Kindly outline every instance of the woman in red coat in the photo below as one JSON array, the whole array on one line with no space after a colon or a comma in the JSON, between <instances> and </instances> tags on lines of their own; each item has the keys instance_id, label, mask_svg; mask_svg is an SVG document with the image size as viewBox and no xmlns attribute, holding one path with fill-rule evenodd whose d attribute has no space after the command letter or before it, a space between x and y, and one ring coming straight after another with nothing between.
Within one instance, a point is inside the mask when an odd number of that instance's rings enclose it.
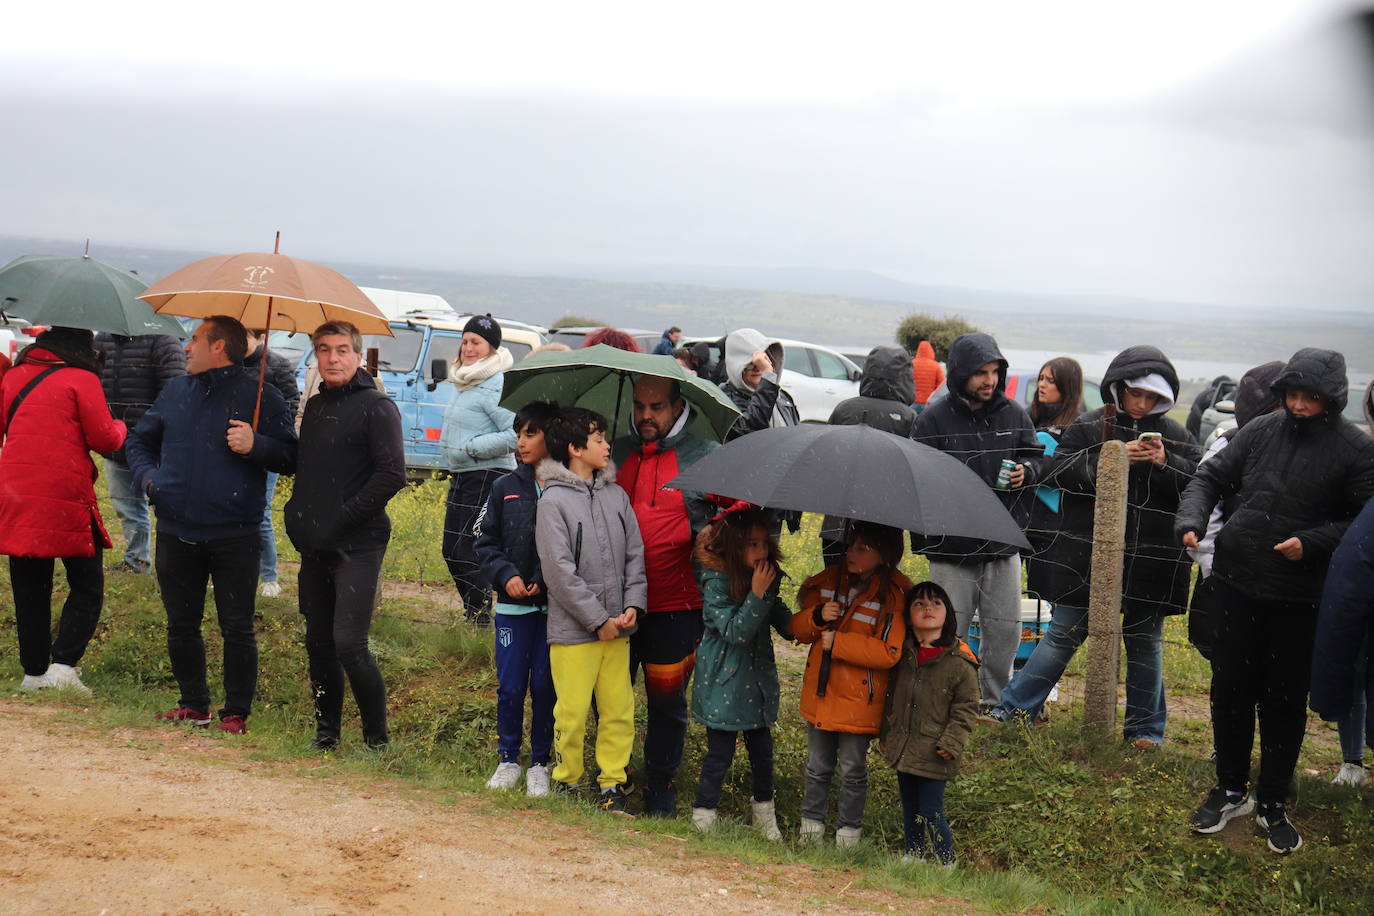
<instances>
[{"instance_id":1,"label":"woman in red coat","mask_svg":"<svg viewBox=\"0 0 1374 916\"><path fill-rule=\"evenodd\" d=\"M21 661L25 674L21 688L66 687L86 691L76 667L94 633L103 604L102 549L112 546L99 515L93 484L98 473L89 452L111 453L124 443L126 425L112 418L103 393L91 331L52 327L23 351L0 383L0 554L8 554ZM63 560L70 591L62 612L56 639L51 636L51 595L56 558Z\"/></svg>"}]
</instances>

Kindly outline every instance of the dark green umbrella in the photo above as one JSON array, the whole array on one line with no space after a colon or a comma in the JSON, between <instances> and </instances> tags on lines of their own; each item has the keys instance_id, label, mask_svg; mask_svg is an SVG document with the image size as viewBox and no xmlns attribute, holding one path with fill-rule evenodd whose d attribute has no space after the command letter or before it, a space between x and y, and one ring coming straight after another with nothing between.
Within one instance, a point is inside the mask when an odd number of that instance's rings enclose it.
<instances>
[{"instance_id":1,"label":"dark green umbrella","mask_svg":"<svg viewBox=\"0 0 1374 916\"><path fill-rule=\"evenodd\" d=\"M174 318L155 313L150 305L135 298L147 288L147 284L134 275L89 257L63 257L40 255L26 255L15 259L0 269L0 312L21 317L36 325L60 326L110 332L127 336L158 334L186 337L186 332Z\"/></svg>"},{"instance_id":2,"label":"dark green umbrella","mask_svg":"<svg viewBox=\"0 0 1374 916\"><path fill-rule=\"evenodd\" d=\"M690 409L687 432L720 442L739 416L739 411L720 389L688 372L672 357L629 352L603 345L597 345L570 351L550 351L534 354L505 372L501 406L514 411L534 401L546 401L565 406L578 406L593 410L607 417L612 425L611 436L624 435L633 429L632 407L634 382L641 375L677 380Z\"/></svg>"}]
</instances>

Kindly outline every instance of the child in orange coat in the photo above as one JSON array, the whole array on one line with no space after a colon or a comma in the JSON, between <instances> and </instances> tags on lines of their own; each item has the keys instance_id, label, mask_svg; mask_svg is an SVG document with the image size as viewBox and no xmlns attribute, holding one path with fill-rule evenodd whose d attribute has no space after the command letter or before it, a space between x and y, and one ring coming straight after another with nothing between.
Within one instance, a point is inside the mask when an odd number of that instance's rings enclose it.
<instances>
[{"instance_id":1,"label":"child in orange coat","mask_svg":"<svg viewBox=\"0 0 1374 916\"><path fill-rule=\"evenodd\" d=\"M903 552L903 533L885 526L856 522L843 561L806 580L798 595L801 610L791 619L794 638L810 646L801 699L801 713L807 721L808 746L800 837L802 841L816 841L823 835L832 777L838 767L840 780L836 845L855 846L861 837L867 785L866 756L869 743L879 730L883 715L889 671L899 661L906 630L902 599L911 582L897 569Z\"/></svg>"}]
</instances>

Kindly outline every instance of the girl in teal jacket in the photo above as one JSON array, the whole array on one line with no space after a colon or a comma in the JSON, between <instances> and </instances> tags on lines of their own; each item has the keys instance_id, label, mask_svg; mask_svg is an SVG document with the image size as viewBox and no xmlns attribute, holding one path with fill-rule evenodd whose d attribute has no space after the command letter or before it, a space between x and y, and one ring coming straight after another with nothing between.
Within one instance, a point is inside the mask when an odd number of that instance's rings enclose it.
<instances>
[{"instance_id":1,"label":"girl in teal jacket","mask_svg":"<svg viewBox=\"0 0 1374 916\"><path fill-rule=\"evenodd\" d=\"M753 777L753 823L771 840L780 839L774 809L772 725L776 722L780 693L769 625L790 639L790 611L777 595L780 554L759 510L727 512L707 526L698 537L696 550L703 598L704 634L696 655L692 701L692 715L706 726L708 750L703 762L693 813L693 824L704 833L715 824L724 776L733 758L739 732L743 734Z\"/></svg>"}]
</instances>

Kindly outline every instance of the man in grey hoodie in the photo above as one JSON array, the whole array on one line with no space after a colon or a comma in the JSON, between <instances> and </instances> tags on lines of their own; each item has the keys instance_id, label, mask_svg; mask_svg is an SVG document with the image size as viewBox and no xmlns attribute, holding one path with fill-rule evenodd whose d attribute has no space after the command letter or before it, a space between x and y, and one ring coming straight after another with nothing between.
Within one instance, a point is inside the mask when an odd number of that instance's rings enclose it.
<instances>
[{"instance_id":1,"label":"man in grey hoodie","mask_svg":"<svg viewBox=\"0 0 1374 916\"><path fill-rule=\"evenodd\" d=\"M748 433L776 426L790 426L799 423L799 413L790 395L780 387L783 364L783 348L780 342L767 339L756 329L744 328L732 332L726 337L724 357L726 380L720 387L740 410L741 415L727 435L727 441Z\"/></svg>"}]
</instances>

